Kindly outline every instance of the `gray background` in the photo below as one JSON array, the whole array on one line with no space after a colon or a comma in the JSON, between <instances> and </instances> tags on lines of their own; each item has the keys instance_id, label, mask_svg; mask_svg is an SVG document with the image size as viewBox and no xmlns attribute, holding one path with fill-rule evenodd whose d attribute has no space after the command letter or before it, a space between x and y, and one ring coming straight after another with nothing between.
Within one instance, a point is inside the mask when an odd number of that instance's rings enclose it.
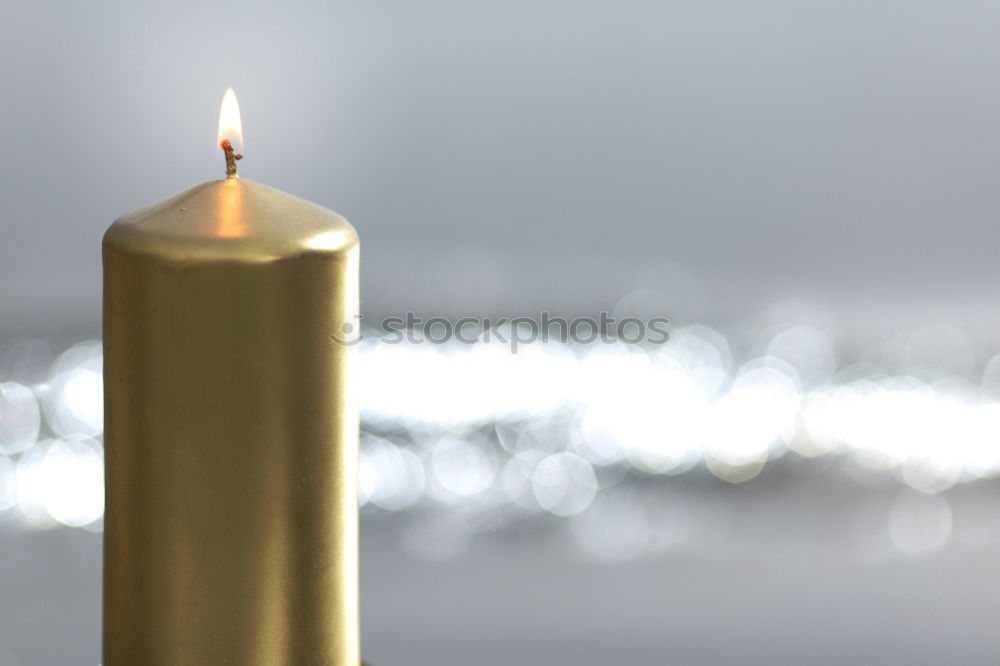
<instances>
[{"instance_id":1,"label":"gray background","mask_svg":"<svg viewBox=\"0 0 1000 666\"><path fill-rule=\"evenodd\" d=\"M483 309L535 312L540 306L576 312L606 307L628 289L662 283L680 270L697 281L709 316L723 317L779 296L813 299L848 319L867 312L981 319L983 302L995 292L999 202L995 187L1000 110L996 40L1000 6L982 2L870 1L639 2L317 2L313 3L7 3L0 24L0 194L3 204L1 326L12 334L39 334L54 316L81 334L96 335L99 304L98 238L112 218L222 173L214 132L222 90L233 85L242 104L247 142L243 175L336 208L353 220L365 239L365 309L372 314L409 308L441 315Z\"/></svg>"},{"instance_id":2,"label":"gray background","mask_svg":"<svg viewBox=\"0 0 1000 666\"><path fill-rule=\"evenodd\" d=\"M735 325L790 297L817 310L846 350L926 320L962 326L982 356L995 352L1000 195L1000 4L959 0L596 2L585 0L143 3L5 1L0 21L0 341L34 335L59 345L99 334L101 233L118 214L223 174L215 139L218 104L227 85L240 96L247 142L242 174L336 209L351 219L363 237L363 309L370 317L412 309L428 315L586 313L617 306L623 294L650 288L674 320ZM541 525L480 540L452 560L423 560L403 548L406 520L366 512L363 517L364 651L377 666L653 664L996 664L998 530L914 560L842 546L842 513L865 517L886 489L834 493L807 513L788 487L765 484L725 491L733 525L753 525L695 549L616 564L585 562L572 549L562 526ZM42 533L0 532L0 666L56 666L98 663L100 537L79 529Z\"/></svg>"}]
</instances>

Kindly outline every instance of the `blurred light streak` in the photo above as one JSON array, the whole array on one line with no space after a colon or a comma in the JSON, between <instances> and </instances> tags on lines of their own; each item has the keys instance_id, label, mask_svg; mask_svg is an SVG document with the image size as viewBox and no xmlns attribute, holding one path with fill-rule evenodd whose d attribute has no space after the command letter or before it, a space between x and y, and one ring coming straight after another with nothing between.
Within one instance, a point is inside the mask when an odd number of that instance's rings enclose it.
<instances>
[{"instance_id":1,"label":"blurred light streak","mask_svg":"<svg viewBox=\"0 0 1000 666\"><path fill-rule=\"evenodd\" d=\"M701 325L678 328L664 345L532 343L513 353L506 344L387 344L366 340L361 346L363 432L359 463L359 504L367 511L410 512L423 517L406 539L437 558L462 549L434 542L441 534L465 543L471 534L512 516L565 519L576 544L595 559L616 561L682 541L687 522L677 509L649 511L630 490L677 475L709 473L728 483L747 483L781 460L837 458L861 473L897 481L904 490L893 505L883 531L898 552L916 556L946 545L951 531L951 509L945 493L959 484L1000 476L1000 355L987 360L975 383L971 348L963 334L947 326L896 335L883 346L882 363L840 366L832 338L816 327L788 324L772 330L751 359L737 364L729 340L718 331ZM101 346L97 341L80 342L53 358L44 342L6 346L0 386L0 515L19 517L19 523L36 530L65 526L100 529L103 506ZM930 343L936 334L944 337L941 349ZM23 363L10 354L26 349Z\"/></svg>"}]
</instances>

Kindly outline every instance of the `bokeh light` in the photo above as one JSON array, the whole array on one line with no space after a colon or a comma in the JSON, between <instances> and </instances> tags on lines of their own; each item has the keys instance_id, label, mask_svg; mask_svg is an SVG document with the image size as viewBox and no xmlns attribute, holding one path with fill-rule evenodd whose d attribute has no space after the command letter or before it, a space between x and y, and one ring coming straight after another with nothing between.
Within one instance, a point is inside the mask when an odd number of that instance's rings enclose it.
<instances>
[{"instance_id":1,"label":"bokeh light","mask_svg":"<svg viewBox=\"0 0 1000 666\"><path fill-rule=\"evenodd\" d=\"M700 324L677 328L663 345L532 343L514 350L496 341L471 344L387 344L367 339L362 346L362 432L357 499L368 515L405 513L414 517L405 541L433 558L460 554L473 536L515 521L564 521L579 552L601 561L621 561L689 542L698 523L691 507L711 508L711 483L751 485L772 467L794 475L808 462L840 483L899 489L881 533L899 555L925 555L948 545L952 528L949 494L958 487L1000 475L1000 355L984 358L978 371L967 338L951 327L928 327L891 337L875 355L879 363L855 359L844 365L831 336L822 329L775 316L736 343L717 330ZM103 502L101 345L96 341L81 342L57 354L38 341L5 348L0 383L0 516L24 529L101 528ZM943 348L931 349L930 335L943 335ZM725 514L714 514L712 525L730 525ZM671 494L682 477L686 493ZM24 362L11 355L23 348ZM749 352L742 360L732 349Z\"/></svg>"},{"instance_id":2,"label":"bokeh light","mask_svg":"<svg viewBox=\"0 0 1000 666\"><path fill-rule=\"evenodd\" d=\"M41 422L40 408L34 394L28 387L14 382L2 382L0 386L0 452L12 454L20 452L32 446L38 438Z\"/></svg>"}]
</instances>

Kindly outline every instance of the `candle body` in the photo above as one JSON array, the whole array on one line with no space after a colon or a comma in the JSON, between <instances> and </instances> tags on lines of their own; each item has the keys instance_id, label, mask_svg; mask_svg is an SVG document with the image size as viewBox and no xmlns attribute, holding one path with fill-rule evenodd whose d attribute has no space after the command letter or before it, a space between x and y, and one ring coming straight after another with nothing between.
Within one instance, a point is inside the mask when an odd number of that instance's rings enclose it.
<instances>
[{"instance_id":1,"label":"candle body","mask_svg":"<svg viewBox=\"0 0 1000 666\"><path fill-rule=\"evenodd\" d=\"M104 238L104 325L106 417L106 496L104 574L104 666L203 664L355 666L359 663L356 466L358 421L351 385L353 350L330 337L358 320L358 241L352 226L335 213L251 181L230 179L205 184L115 221Z\"/></svg>"}]
</instances>

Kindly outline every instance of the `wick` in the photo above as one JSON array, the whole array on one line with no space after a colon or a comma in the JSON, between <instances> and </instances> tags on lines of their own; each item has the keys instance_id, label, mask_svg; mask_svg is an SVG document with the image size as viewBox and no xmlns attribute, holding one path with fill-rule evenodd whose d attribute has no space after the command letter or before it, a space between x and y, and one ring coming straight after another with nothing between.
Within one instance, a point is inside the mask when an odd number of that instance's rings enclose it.
<instances>
[{"instance_id":1,"label":"wick","mask_svg":"<svg viewBox=\"0 0 1000 666\"><path fill-rule=\"evenodd\" d=\"M243 159L243 154L236 154L229 140L230 139L223 139L220 144L220 146L224 152L226 161L226 174L228 179L234 178L238 178L236 161Z\"/></svg>"}]
</instances>

